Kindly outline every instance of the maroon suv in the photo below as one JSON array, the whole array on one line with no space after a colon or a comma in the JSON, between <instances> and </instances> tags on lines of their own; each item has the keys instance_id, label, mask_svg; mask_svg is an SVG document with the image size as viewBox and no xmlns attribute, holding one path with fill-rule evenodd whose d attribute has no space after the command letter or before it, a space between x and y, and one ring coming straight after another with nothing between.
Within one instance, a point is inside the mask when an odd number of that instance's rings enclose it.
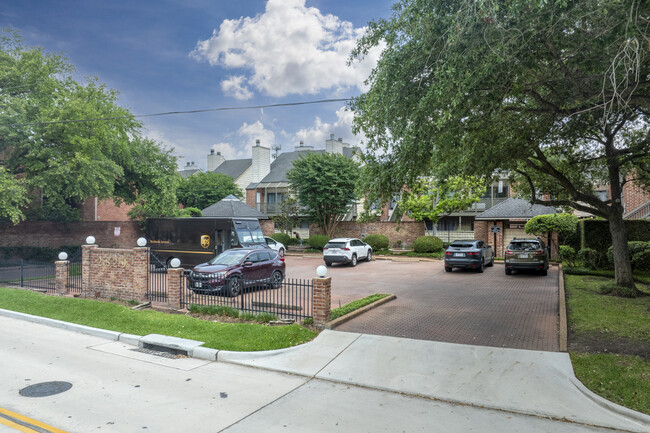
<instances>
[{"instance_id":1,"label":"maroon suv","mask_svg":"<svg viewBox=\"0 0 650 433\"><path fill-rule=\"evenodd\" d=\"M206 263L197 265L190 273L188 280L188 288L196 293L211 294L220 294L233 297L239 295L244 288L265 285L271 288L279 288L284 278L285 272L285 266L284 258L279 256L276 251L264 248L236 248L225 251Z\"/></svg>"}]
</instances>

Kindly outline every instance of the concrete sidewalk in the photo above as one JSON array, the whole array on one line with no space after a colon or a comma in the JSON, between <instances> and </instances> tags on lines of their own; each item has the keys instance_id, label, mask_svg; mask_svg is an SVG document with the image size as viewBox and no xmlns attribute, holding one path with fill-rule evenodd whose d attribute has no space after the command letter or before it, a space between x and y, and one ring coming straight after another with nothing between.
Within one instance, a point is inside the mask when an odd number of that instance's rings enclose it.
<instances>
[{"instance_id":1,"label":"concrete sidewalk","mask_svg":"<svg viewBox=\"0 0 650 433\"><path fill-rule=\"evenodd\" d=\"M211 365L238 365L258 371L289 373L297 379L302 377L302 385L240 418L223 431L234 432L243 431L331 431L333 420L347 426L340 431L403 431L421 430L446 432L481 431L517 432L521 431L592 432L605 428L633 432L650 432L650 417L613 404L591 393L575 378L568 354L464 345L332 331L323 331L314 341L297 347L267 352L228 352L202 348L197 354L204 360L211 359L218 362L205 361L187 368L204 369ZM119 346L157 339L116 333L0 310L0 315L52 326L116 341L99 346L106 356L113 354L137 358ZM165 361L174 364L191 360ZM192 348L197 342L187 342Z\"/></svg>"}]
</instances>

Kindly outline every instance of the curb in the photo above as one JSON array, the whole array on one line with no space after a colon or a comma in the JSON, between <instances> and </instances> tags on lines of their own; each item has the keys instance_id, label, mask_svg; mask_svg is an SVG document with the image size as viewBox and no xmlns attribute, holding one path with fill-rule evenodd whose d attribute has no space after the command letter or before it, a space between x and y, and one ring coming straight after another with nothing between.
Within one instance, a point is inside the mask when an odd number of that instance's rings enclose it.
<instances>
[{"instance_id":1,"label":"curb","mask_svg":"<svg viewBox=\"0 0 650 433\"><path fill-rule=\"evenodd\" d=\"M333 329L338 326L368 311L386 303L395 299L396 299L396 295L393 294L378 300L359 309L351 312L345 315L326 323L324 329Z\"/></svg>"},{"instance_id":2,"label":"curb","mask_svg":"<svg viewBox=\"0 0 650 433\"><path fill-rule=\"evenodd\" d=\"M568 352L568 329L567 322L566 299L565 288L564 283L563 268L560 262L558 271L559 275L558 285L559 287L559 348L560 352Z\"/></svg>"}]
</instances>

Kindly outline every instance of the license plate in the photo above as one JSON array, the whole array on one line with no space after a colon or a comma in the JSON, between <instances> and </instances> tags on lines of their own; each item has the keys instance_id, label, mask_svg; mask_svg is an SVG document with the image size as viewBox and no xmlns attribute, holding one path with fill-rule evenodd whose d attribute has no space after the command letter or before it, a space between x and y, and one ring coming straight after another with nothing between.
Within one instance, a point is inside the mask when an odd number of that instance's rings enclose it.
<instances>
[{"instance_id":1,"label":"license plate","mask_svg":"<svg viewBox=\"0 0 650 433\"><path fill-rule=\"evenodd\" d=\"M528 258L530 257L529 254L525 253L521 253L523 254L520 254L520 258Z\"/></svg>"},{"instance_id":2,"label":"license plate","mask_svg":"<svg viewBox=\"0 0 650 433\"><path fill-rule=\"evenodd\" d=\"M466 255L463 253L454 253L454 257L463 257Z\"/></svg>"},{"instance_id":3,"label":"license plate","mask_svg":"<svg viewBox=\"0 0 650 433\"><path fill-rule=\"evenodd\" d=\"M197 288L201 288L202 287L202 283L200 282L195 282L193 285L193 287Z\"/></svg>"}]
</instances>

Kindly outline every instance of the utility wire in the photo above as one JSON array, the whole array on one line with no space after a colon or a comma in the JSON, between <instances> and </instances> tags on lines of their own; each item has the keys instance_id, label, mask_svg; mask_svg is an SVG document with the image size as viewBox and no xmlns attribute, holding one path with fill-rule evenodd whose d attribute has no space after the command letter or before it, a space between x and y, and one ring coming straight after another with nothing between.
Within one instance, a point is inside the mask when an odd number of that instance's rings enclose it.
<instances>
[{"instance_id":1,"label":"utility wire","mask_svg":"<svg viewBox=\"0 0 650 433\"><path fill-rule=\"evenodd\" d=\"M129 115L110 117L106 117L83 119L62 120L58 121L21 123L5 124L0 124L0 127L34 126L39 125L44 125L87 122L133 118L153 117L182 114L191 114L211 112L225 111L244 110L281 107L306 105L327 103L336 102L346 102L352 100L352 98L341 98L339 99L330 99L310 101L273 104L252 106L236 107L224 107L208 109L181 111L175 111L137 115Z\"/></svg>"}]
</instances>

